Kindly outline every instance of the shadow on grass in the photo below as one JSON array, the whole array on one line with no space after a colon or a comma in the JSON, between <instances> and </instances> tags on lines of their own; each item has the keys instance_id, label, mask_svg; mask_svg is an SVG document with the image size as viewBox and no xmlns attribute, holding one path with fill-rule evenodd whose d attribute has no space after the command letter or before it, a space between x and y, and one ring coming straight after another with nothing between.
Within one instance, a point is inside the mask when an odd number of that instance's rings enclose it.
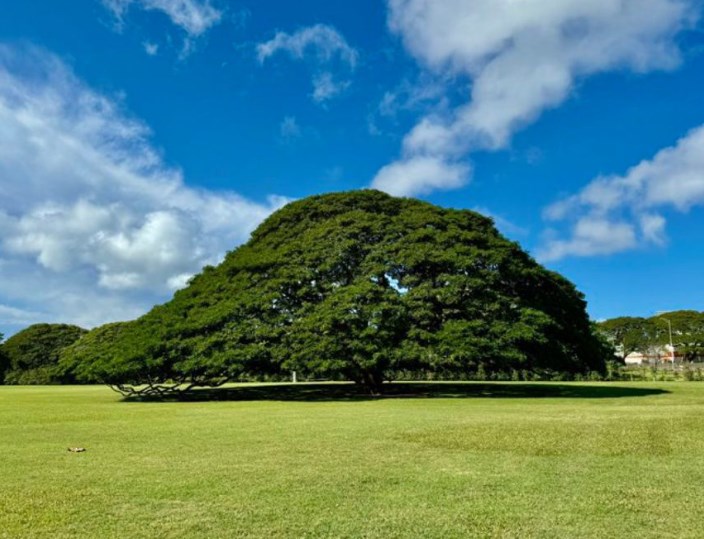
<instances>
[{"instance_id":1,"label":"shadow on grass","mask_svg":"<svg viewBox=\"0 0 704 539\"><path fill-rule=\"evenodd\" d=\"M447 398L541 399L548 398L574 398L591 399L637 397L665 394L670 392L661 389L638 387L624 387L607 383L596 385L587 385L556 383L495 383L467 382L461 383L398 382L385 384L382 395L371 395L363 388L351 383L312 383L260 385L256 384L212 389L195 389L185 393L156 397L125 398L125 402L191 402L214 401L288 401L311 402L340 401L359 401L402 398L422 399Z\"/></svg>"}]
</instances>

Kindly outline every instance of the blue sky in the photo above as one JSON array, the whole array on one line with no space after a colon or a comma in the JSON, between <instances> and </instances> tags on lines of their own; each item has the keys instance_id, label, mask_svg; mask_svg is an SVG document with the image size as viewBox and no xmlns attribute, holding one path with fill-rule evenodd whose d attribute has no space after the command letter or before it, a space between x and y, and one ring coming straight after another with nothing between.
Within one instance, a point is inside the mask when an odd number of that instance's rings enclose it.
<instances>
[{"instance_id":1,"label":"blue sky","mask_svg":"<svg viewBox=\"0 0 704 539\"><path fill-rule=\"evenodd\" d=\"M700 0L359 0L355 2L186 0L30 0L0 9L0 332L8 335L32 323L66 321L89 327L109 321L133 318L166 299L205 263L216 263L271 212L292 199L325 192L371 187L452 207L474 209L494 216L500 230L550 267L569 277L586 295L594 319L687 308L703 310L704 230L704 39Z\"/></svg>"}]
</instances>

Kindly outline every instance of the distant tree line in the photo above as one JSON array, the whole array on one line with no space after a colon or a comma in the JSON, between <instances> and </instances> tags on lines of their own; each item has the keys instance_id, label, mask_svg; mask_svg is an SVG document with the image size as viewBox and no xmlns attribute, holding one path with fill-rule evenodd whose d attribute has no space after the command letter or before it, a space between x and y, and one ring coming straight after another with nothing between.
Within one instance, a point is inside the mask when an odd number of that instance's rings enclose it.
<instances>
[{"instance_id":1,"label":"distant tree line","mask_svg":"<svg viewBox=\"0 0 704 539\"><path fill-rule=\"evenodd\" d=\"M620 356L624 358L635 352L645 355L656 356L670 344L670 327L672 342L678 360L690 362L704 360L704 313L692 310L683 310L665 313L647 318L641 317L619 317L598 323L598 329L612 344Z\"/></svg>"}]
</instances>

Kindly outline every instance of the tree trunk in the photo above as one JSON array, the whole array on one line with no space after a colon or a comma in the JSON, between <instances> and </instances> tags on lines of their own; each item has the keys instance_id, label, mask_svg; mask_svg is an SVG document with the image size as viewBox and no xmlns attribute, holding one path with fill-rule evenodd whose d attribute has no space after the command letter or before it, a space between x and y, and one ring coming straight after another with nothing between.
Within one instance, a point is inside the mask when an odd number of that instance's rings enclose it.
<instances>
[{"instance_id":1,"label":"tree trunk","mask_svg":"<svg viewBox=\"0 0 704 539\"><path fill-rule=\"evenodd\" d=\"M361 380L358 381L372 396L378 396L382 394L384 379L383 373L375 371L366 371L362 373Z\"/></svg>"}]
</instances>

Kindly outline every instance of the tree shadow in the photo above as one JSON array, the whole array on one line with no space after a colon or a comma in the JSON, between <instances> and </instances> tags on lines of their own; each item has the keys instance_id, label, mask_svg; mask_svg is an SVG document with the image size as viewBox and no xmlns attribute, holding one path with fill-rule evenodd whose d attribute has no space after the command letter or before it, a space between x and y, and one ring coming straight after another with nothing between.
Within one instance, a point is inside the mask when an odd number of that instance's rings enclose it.
<instances>
[{"instance_id":1,"label":"tree shadow","mask_svg":"<svg viewBox=\"0 0 704 539\"><path fill-rule=\"evenodd\" d=\"M352 383L253 384L234 387L206 388L194 389L184 393L176 393L158 396L127 397L124 402L193 402L216 401L286 401L309 402L353 401L364 401L386 399L490 398L495 399L530 399L565 398L598 399L653 396L670 393L664 389L641 387L624 387L608 383L589 385L565 383L535 383L433 382L396 382L384 384L383 394L372 395L362 387Z\"/></svg>"}]
</instances>

